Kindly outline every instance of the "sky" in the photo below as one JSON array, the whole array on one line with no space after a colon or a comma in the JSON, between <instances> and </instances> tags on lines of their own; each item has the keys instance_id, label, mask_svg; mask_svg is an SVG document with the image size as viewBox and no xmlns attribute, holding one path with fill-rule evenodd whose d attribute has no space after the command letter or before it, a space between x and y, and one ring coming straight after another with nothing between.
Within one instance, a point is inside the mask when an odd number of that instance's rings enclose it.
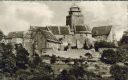
<instances>
[{"instance_id":1,"label":"sky","mask_svg":"<svg viewBox=\"0 0 128 80\"><path fill-rule=\"evenodd\" d=\"M128 26L126 25L128 24L127 17L128 13L127 12L127 6L128 2L126 1L74 1L76 2L72 1L0 1L0 29L5 33L3 34L8 34L9 32L16 31L23 31L28 30L30 26L41 26L43 27L47 25L55 25L62 26L66 25L66 17L68 14L69 9L74 3L80 7L84 16L84 23L90 27L91 28L101 26L113 25L113 29L116 35L116 38L119 40L121 37L123 33L123 31L127 30Z\"/></svg>"}]
</instances>

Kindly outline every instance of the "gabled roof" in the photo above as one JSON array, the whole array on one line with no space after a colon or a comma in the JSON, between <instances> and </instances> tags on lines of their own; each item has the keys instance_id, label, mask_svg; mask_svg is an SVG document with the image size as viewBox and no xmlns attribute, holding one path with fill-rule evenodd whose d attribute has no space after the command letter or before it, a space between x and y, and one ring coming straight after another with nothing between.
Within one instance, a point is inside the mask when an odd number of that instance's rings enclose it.
<instances>
[{"instance_id":1,"label":"gabled roof","mask_svg":"<svg viewBox=\"0 0 128 80\"><path fill-rule=\"evenodd\" d=\"M32 35L31 31L30 30L25 32L24 31L24 35L23 33L25 39L31 39Z\"/></svg>"},{"instance_id":2,"label":"gabled roof","mask_svg":"<svg viewBox=\"0 0 128 80\"><path fill-rule=\"evenodd\" d=\"M69 35L70 33L69 27L65 26L50 26L42 27L34 26L31 30L33 31L38 29L43 30L50 31L52 34L57 35Z\"/></svg>"},{"instance_id":3,"label":"gabled roof","mask_svg":"<svg viewBox=\"0 0 128 80\"><path fill-rule=\"evenodd\" d=\"M112 26L102 26L98 27L93 27L92 31L92 35L93 37L96 36L109 35L109 34L111 30Z\"/></svg>"},{"instance_id":4,"label":"gabled roof","mask_svg":"<svg viewBox=\"0 0 128 80\"><path fill-rule=\"evenodd\" d=\"M36 27L36 29L47 30L47 27Z\"/></svg>"},{"instance_id":5,"label":"gabled roof","mask_svg":"<svg viewBox=\"0 0 128 80\"><path fill-rule=\"evenodd\" d=\"M76 25L75 28L75 33L79 34L83 33L81 34L91 34L91 31L87 25Z\"/></svg>"},{"instance_id":6,"label":"gabled roof","mask_svg":"<svg viewBox=\"0 0 128 80\"><path fill-rule=\"evenodd\" d=\"M87 30L86 26L78 25L76 25L75 28L76 32L79 31L87 31Z\"/></svg>"},{"instance_id":7,"label":"gabled roof","mask_svg":"<svg viewBox=\"0 0 128 80\"><path fill-rule=\"evenodd\" d=\"M41 26L30 26L30 31L33 31L37 29L46 30L47 30L47 27Z\"/></svg>"},{"instance_id":8,"label":"gabled roof","mask_svg":"<svg viewBox=\"0 0 128 80\"><path fill-rule=\"evenodd\" d=\"M42 32L43 34L47 40L48 41L52 42L61 43L59 41L51 32L43 30Z\"/></svg>"},{"instance_id":9,"label":"gabled roof","mask_svg":"<svg viewBox=\"0 0 128 80\"><path fill-rule=\"evenodd\" d=\"M45 36L46 40L50 42L59 43L61 42L53 35L55 34L53 34L49 31L46 30L36 29L33 34L33 37L37 35L38 32L41 32L42 35Z\"/></svg>"},{"instance_id":10,"label":"gabled roof","mask_svg":"<svg viewBox=\"0 0 128 80\"><path fill-rule=\"evenodd\" d=\"M69 35L70 34L69 27L68 27L62 26L64 27L60 27L60 34L63 35Z\"/></svg>"},{"instance_id":11,"label":"gabled roof","mask_svg":"<svg viewBox=\"0 0 128 80\"><path fill-rule=\"evenodd\" d=\"M59 30L58 26L47 26L47 27L49 30L50 31L55 35L59 35Z\"/></svg>"},{"instance_id":12,"label":"gabled roof","mask_svg":"<svg viewBox=\"0 0 128 80\"><path fill-rule=\"evenodd\" d=\"M10 32L7 37L8 38L23 38L23 31L19 31L15 32Z\"/></svg>"}]
</instances>

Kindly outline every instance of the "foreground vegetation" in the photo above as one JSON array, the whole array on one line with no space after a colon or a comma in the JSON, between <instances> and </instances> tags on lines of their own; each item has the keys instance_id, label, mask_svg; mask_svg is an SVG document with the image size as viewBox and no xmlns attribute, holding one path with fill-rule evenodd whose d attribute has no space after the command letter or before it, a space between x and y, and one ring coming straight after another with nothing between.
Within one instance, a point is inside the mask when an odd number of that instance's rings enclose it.
<instances>
[{"instance_id":1,"label":"foreground vegetation","mask_svg":"<svg viewBox=\"0 0 128 80\"><path fill-rule=\"evenodd\" d=\"M62 63L63 61L67 66L63 69L56 73L55 69L60 66L58 65L57 64L57 60L61 58L54 56L56 55L50 56L52 57L48 56L40 57L37 53L33 53L33 55L30 55L26 49L20 44L16 44L12 46L12 44L8 44L0 43L0 80L127 80L128 78L128 47L127 49L128 44L124 42L121 40L119 47L116 47L113 43L103 42L105 41L97 42L96 41L94 48L95 46L96 51L98 51L100 47L101 48L110 48L100 53L101 54L100 61L89 63L91 62L85 61L85 59L81 57L80 59L69 59L71 58L66 59L62 59ZM104 77L101 75L106 73L100 73L100 71L104 70L107 68L102 69L101 65L109 65L110 67L108 71L109 72L111 76L107 77ZM45 57L49 57L50 61L50 63L45 63L44 60ZM97 71L92 70L92 71L88 69L90 67L95 67ZM93 63L99 63L101 64L90 65L88 65ZM75 62L72 64L70 64L70 62ZM127 41L126 39L125 41ZM89 55L91 55L90 53ZM87 56L86 54L85 56ZM64 67L63 65L62 67ZM97 72L99 73L96 73Z\"/></svg>"}]
</instances>

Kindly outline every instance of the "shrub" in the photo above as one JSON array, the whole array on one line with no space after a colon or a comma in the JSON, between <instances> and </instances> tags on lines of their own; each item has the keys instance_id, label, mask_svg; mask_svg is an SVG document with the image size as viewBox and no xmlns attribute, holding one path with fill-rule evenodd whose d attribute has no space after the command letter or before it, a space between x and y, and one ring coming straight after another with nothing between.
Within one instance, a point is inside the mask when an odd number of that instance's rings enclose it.
<instances>
[{"instance_id":1,"label":"shrub","mask_svg":"<svg viewBox=\"0 0 128 80\"><path fill-rule=\"evenodd\" d=\"M113 49L104 50L102 54L101 53L101 57L100 60L105 63L108 64L112 64L120 62L124 62L122 63L128 62L128 53L127 55L128 52L128 51L127 51L123 49L118 48L115 52Z\"/></svg>"},{"instance_id":2,"label":"shrub","mask_svg":"<svg viewBox=\"0 0 128 80\"><path fill-rule=\"evenodd\" d=\"M114 76L115 80L127 80L128 78L128 66L115 64L116 65L112 65L110 69L110 72L113 78Z\"/></svg>"},{"instance_id":3,"label":"shrub","mask_svg":"<svg viewBox=\"0 0 128 80\"><path fill-rule=\"evenodd\" d=\"M95 42L94 46L96 51L98 51L99 48L115 48L116 47L114 43L110 42L103 41L97 42L99 41Z\"/></svg>"},{"instance_id":4,"label":"shrub","mask_svg":"<svg viewBox=\"0 0 128 80\"><path fill-rule=\"evenodd\" d=\"M52 55L50 62L52 64L56 63L57 58L56 57L55 55Z\"/></svg>"},{"instance_id":5,"label":"shrub","mask_svg":"<svg viewBox=\"0 0 128 80\"><path fill-rule=\"evenodd\" d=\"M106 50L104 50L101 56L100 60L105 63L108 64L113 64L119 61L116 59L118 59L118 55L117 54L114 50L110 49Z\"/></svg>"}]
</instances>

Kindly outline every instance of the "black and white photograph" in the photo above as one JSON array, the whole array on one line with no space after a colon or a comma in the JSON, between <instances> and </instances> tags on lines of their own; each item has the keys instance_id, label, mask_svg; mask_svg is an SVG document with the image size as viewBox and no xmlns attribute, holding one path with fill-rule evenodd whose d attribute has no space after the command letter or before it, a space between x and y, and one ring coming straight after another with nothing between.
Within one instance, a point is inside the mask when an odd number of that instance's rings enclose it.
<instances>
[{"instance_id":1,"label":"black and white photograph","mask_svg":"<svg viewBox=\"0 0 128 80\"><path fill-rule=\"evenodd\" d=\"M38 1L23 1L25 0L18 1L14 1L4 0L0 2L0 80L128 80L128 1L81 1Z\"/></svg>"}]
</instances>

